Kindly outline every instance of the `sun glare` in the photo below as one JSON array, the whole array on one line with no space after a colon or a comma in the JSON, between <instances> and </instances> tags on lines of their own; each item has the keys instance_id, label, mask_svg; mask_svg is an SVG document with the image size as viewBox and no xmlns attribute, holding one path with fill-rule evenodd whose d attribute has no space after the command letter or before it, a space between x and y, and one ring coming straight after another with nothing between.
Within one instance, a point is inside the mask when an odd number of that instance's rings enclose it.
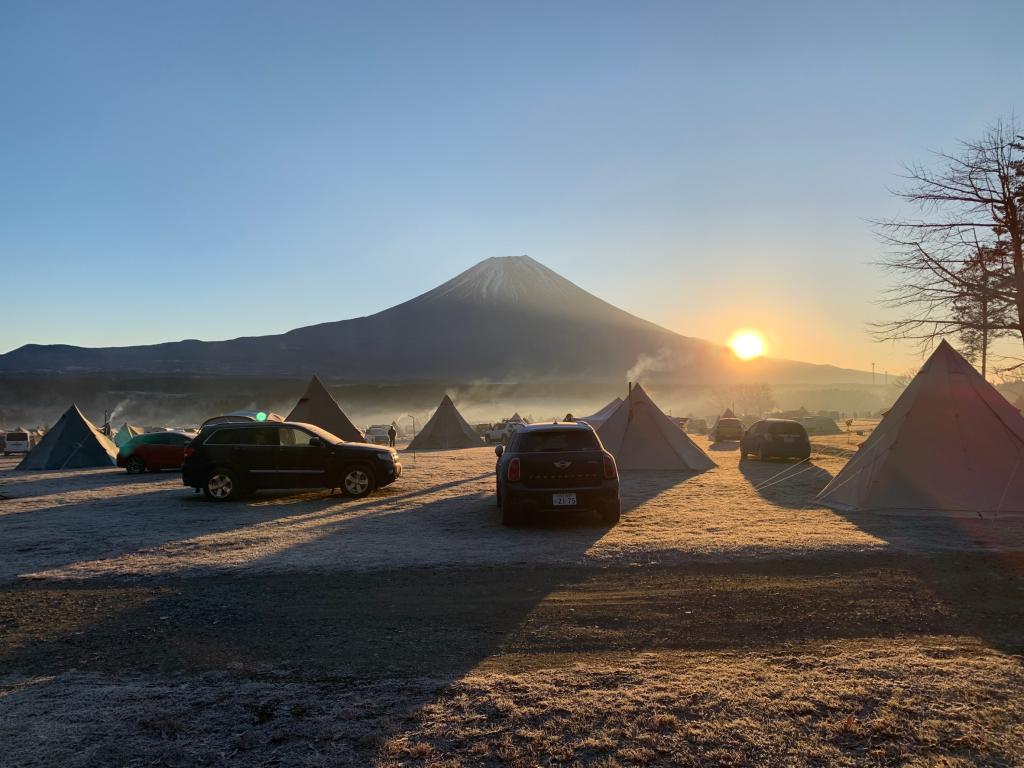
<instances>
[{"instance_id":1,"label":"sun glare","mask_svg":"<svg viewBox=\"0 0 1024 768\"><path fill-rule=\"evenodd\" d=\"M738 330L729 339L728 345L737 357L743 360L750 360L759 357L765 353L765 340L763 334L755 330Z\"/></svg>"}]
</instances>

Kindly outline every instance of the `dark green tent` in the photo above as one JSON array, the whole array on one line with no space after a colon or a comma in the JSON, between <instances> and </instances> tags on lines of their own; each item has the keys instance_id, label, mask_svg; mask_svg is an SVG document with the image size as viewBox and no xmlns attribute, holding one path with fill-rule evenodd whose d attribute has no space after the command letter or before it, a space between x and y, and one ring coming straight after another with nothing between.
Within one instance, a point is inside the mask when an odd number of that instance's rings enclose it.
<instances>
[{"instance_id":1,"label":"dark green tent","mask_svg":"<svg viewBox=\"0 0 1024 768\"><path fill-rule=\"evenodd\" d=\"M16 468L20 470L44 470L106 467L115 466L117 450L111 440L100 432L81 412L76 405L72 405Z\"/></svg>"}]
</instances>

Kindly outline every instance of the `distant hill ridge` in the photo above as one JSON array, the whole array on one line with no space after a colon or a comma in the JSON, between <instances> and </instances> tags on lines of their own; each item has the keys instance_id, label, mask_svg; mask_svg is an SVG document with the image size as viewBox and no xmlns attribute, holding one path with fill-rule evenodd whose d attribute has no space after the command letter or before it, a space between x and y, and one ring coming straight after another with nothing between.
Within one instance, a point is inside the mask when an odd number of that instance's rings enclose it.
<instances>
[{"instance_id":1,"label":"distant hill ridge","mask_svg":"<svg viewBox=\"0 0 1024 768\"><path fill-rule=\"evenodd\" d=\"M209 342L189 340L131 347L88 348L65 345L26 345L0 356L1 373L113 373L281 376L306 376L315 372L337 381L368 382L443 380L450 381L519 381L535 377L620 381L643 360L657 361L646 370L672 376L678 383L710 385L741 380L817 384L868 383L871 374L833 367L766 358L742 364L724 347L705 340L683 336L628 313L591 294L528 256L488 258L434 289L401 304L369 316L312 325L280 334Z\"/></svg>"}]
</instances>

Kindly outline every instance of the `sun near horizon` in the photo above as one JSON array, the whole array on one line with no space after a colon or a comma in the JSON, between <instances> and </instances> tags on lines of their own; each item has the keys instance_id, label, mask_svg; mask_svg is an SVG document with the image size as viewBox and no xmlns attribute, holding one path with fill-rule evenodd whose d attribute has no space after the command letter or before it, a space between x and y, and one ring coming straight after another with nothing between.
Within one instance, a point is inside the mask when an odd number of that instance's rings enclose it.
<instances>
[{"instance_id":1,"label":"sun near horizon","mask_svg":"<svg viewBox=\"0 0 1024 768\"><path fill-rule=\"evenodd\" d=\"M753 329L742 329L734 332L728 341L728 345L739 359L748 361L764 355L767 351L767 344L764 336L760 331Z\"/></svg>"}]
</instances>

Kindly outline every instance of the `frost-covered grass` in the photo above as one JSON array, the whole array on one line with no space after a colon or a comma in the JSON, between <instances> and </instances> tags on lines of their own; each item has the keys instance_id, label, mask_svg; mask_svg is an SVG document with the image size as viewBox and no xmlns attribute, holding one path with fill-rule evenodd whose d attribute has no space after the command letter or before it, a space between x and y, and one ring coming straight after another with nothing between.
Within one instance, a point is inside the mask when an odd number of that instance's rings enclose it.
<instances>
[{"instance_id":1,"label":"frost-covered grass","mask_svg":"<svg viewBox=\"0 0 1024 768\"><path fill-rule=\"evenodd\" d=\"M211 504L182 486L176 473L135 477L113 470L42 473L0 472L0 534L0 581L29 576L64 578L322 570L384 570L392 568L518 564L649 564L894 548L909 551L1024 548L1024 519L988 521L891 515L843 515L815 505L812 498L844 464L844 457L818 452L810 464L739 462L735 443L709 446L701 443L720 466L698 476L664 472L632 472L622 475L623 520L615 529L601 528L585 517L514 529L502 528L494 503L493 453L485 448L403 456L407 471L399 482L357 503L321 492L298 494L262 493L239 503Z\"/></svg>"},{"instance_id":2,"label":"frost-covered grass","mask_svg":"<svg viewBox=\"0 0 1024 768\"><path fill-rule=\"evenodd\" d=\"M431 766L908 765L925 766L1020 765L1024 758L1024 673L1020 661L959 638L933 638L926 642L859 640L767 653L645 653L617 659L579 657L576 663L552 669L472 671L454 682L425 678L368 681L349 678L297 679L272 672L242 680L226 673L175 676L131 675L117 678L74 672L48 678L8 678L0 684L0 741L8 766L160 765L165 766L336 765Z\"/></svg>"}]
</instances>

